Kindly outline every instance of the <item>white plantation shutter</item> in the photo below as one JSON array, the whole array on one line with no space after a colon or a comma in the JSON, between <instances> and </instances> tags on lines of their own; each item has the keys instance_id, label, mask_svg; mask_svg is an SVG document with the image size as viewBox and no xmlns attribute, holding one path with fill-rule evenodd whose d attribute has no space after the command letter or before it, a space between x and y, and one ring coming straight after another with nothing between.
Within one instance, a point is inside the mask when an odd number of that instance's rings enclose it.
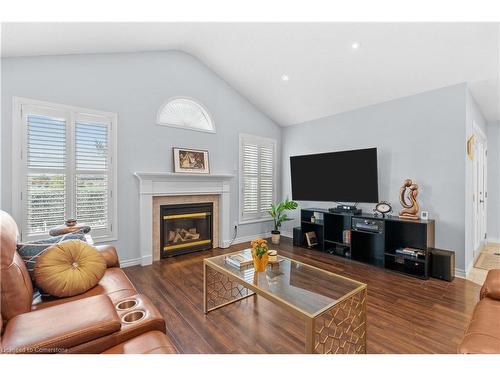
<instances>
[{"instance_id":1,"label":"white plantation shutter","mask_svg":"<svg viewBox=\"0 0 500 375\"><path fill-rule=\"evenodd\" d=\"M259 182L260 192L260 212L267 215L267 213L271 206L274 201L274 145L269 145L263 144L260 149L260 178Z\"/></svg>"},{"instance_id":2,"label":"white plantation shutter","mask_svg":"<svg viewBox=\"0 0 500 375\"><path fill-rule=\"evenodd\" d=\"M75 158L76 170L75 174L76 206L76 219L80 222L86 223L93 228L106 228L109 223L109 216L108 197L110 193L108 184L109 164L108 144L110 123L106 118L97 118L87 121L77 120L75 127Z\"/></svg>"},{"instance_id":3,"label":"white plantation shutter","mask_svg":"<svg viewBox=\"0 0 500 375\"><path fill-rule=\"evenodd\" d=\"M159 110L157 116L157 124L183 128L208 132L215 132L215 127L213 122L208 113L202 105L191 99L187 98L173 98L166 102Z\"/></svg>"},{"instance_id":4,"label":"white plantation shutter","mask_svg":"<svg viewBox=\"0 0 500 375\"><path fill-rule=\"evenodd\" d=\"M26 117L27 146L26 151L27 166L26 185L26 208L27 216L26 227L28 232L34 234L47 232L49 228L63 223L67 212L66 189L66 119L54 112L47 116L39 115L34 111Z\"/></svg>"},{"instance_id":5,"label":"white plantation shutter","mask_svg":"<svg viewBox=\"0 0 500 375\"><path fill-rule=\"evenodd\" d=\"M37 105L26 99L30 104L20 104L21 111L22 141L20 175L26 179L22 186L22 213L23 219L22 240L34 239L46 236L49 229L62 224L69 218L76 218L79 223L91 225L92 229L91 234L95 239L110 239L114 236L113 223L116 219L116 206L112 197L115 168L113 164L113 146L114 135L113 124L116 120L116 115L96 111L82 110L77 108L47 103Z\"/></svg>"},{"instance_id":6,"label":"white plantation shutter","mask_svg":"<svg viewBox=\"0 0 500 375\"><path fill-rule=\"evenodd\" d=\"M258 173L259 146L255 144L251 144L244 142L242 146L243 158L242 166L243 180L243 215L249 216L258 214L259 210Z\"/></svg>"},{"instance_id":7,"label":"white plantation shutter","mask_svg":"<svg viewBox=\"0 0 500 375\"><path fill-rule=\"evenodd\" d=\"M246 135L240 135L240 164L241 171L240 175L241 197L240 218L242 221L264 219L269 217L268 211L275 199L274 179L275 169L275 141L270 139Z\"/></svg>"}]
</instances>

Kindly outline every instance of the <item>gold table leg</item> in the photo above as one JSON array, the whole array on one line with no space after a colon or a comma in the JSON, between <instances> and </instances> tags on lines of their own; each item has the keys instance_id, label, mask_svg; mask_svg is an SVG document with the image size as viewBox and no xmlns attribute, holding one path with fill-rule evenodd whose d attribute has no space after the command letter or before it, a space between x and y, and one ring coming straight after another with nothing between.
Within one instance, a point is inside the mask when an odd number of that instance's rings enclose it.
<instances>
[{"instance_id":1,"label":"gold table leg","mask_svg":"<svg viewBox=\"0 0 500 375\"><path fill-rule=\"evenodd\" d=\"M306 353L339 354L351 354L366 353L366 287L364 289L356 293L314 318L306 318L306 345L305 349Z\"/></svg>"},{"instance_id":2,"label":"gold table leg","mask_svg":"<svg viewBox=\"0 0 500 375\"><path fill-rule=\"evenodd\" d=\"M305 335L306 339L305 348L305 353L307 354L311 354L315 352L315 334L314 330L315 324L315 320L316 319L307 317L305 323Z\"/></svg>"},{"instance_id":3,"label":"gold table leg","mask_svg":"<svg viewBox=\"0 0 500 375\"><path fill-rule=\"evenodd\" d=\"M254 292L232 280L232 279L225 275L204 264L204 312L205 314L211 311L248 297L254 294Z\"/></svg>"}]
</instances>

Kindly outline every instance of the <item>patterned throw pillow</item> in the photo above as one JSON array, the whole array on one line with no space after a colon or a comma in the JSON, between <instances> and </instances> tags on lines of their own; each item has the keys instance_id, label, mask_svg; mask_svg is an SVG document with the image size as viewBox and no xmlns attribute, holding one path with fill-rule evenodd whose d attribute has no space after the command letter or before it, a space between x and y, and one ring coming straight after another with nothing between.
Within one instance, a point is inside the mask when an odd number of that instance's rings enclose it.
<instances>
[{"instance_id":1,"label":"patterned throw pillow","mask_svg":"<svg viewBox=\"0 0 500 375\"><path fill-rule=\"evenodd\" d=\"M41 296L45 296L45 293L36 286L34 275L34 268L38 257L42 254L51 246L57 243L67 240L77 239L82 241L86 241L86 235L82 232L75 232L63 235L41 240L17 244L17 251L25 263L29 273L33 286L33 299L37 299Z\"/></svg>"}]
</instances>

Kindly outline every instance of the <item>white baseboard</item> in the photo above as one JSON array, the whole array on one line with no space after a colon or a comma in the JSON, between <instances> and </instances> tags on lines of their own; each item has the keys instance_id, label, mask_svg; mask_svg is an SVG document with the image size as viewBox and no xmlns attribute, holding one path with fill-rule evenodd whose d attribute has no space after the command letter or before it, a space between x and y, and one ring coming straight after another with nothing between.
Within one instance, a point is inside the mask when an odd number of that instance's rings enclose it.
<instances>
[{"instance_id":1,"label":"white baseboard","mask_svg":"<svg viewBox=\"0 0 500 375\"><path fill-rule=\"evenodd\" d=\"M455 277L462 278L462 279L466 279L466 272L462 269L455 268Z\"/></svg>"},{"instance_id":2,"label":"white baseboard","mask_svg":"<svg viewBox=\"0 0 500 375\"><path fill-rule=\"evenodd\" d=\"M123 268L129 267L142 264L141 263L141 258L133 258L135 259L130 259L122 261L120 261L120 267Z\"/></svg>"},{"instance_id":3,"label":"white baseboard","mask_svg":"<svg viewBox=\"0 0 500 375\"><path fill-rule=\"evenodd\" d=\"M233 245L251 241L257 238L267 238L271 236L271 232L264 232L266 233L262 233L254 235L247 236L237 237L232 244ZM230 246L231 242L230 240L226 240L228 241L223 241L222 246L222 248L226 248Z\"/></svg>"},{"instance_id":4,"label":"white baseboard","mask_svg":"<svg viewBox=\"0 0 500 375\"><path fill-rule=\"evenodd\" d=\"M281 236L289 238L293 238L293 232L286 231L282 231L281 234Z\"/></svg>"},{"instance_id":5,"label":"white baseboard","mask_svg":"<svg viewBox=\"0 0 500 375\"><path fill-rule=\"evenodd\" d=\"M468 275L469 275L475 263L475 260L473 260L473 261L469 263L465 270L463 269L455 268L455 276L460 278L467 279Z\"/></svg>"},{"instance_id":6,"label":"white baseboard","mask_svg":"<svg viewBox=\"0 0 500 375\"><path fill-rule=\"evenodd\" d=\"M498 238L489 238L486 240L486 244L492 244L496 245L500 244L500 239Z\"/></svg>"},{"instance_id":7,"label":"white baseboard","mask_svg":"<svg viewBox=\"0 0 500 375\"><path fill-rule=\"evenodd\" d=\"M469 275L473 268L475 263L475 259L473 259L468 265L466 268L465 273L465 274L466 279Z\"/></svg>"}]
</instances>

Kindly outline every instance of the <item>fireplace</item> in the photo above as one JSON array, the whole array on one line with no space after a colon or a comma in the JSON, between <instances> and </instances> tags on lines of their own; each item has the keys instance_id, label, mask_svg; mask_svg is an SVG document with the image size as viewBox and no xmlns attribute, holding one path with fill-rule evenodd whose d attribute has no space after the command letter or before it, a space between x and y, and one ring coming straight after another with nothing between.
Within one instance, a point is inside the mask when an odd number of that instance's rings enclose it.
<instances>
[{"instance_id":1,"label":"fireplace","mask_svg":"<svg viewBox=\"0 0 500 375\"><path fill-rule=\"evenodd\" d=\"M162 258L196 251L207 250L213 248L213 203L196 203L192 204L182 204L160 205L160 253Z\"/></svg>"}]
</instances>

